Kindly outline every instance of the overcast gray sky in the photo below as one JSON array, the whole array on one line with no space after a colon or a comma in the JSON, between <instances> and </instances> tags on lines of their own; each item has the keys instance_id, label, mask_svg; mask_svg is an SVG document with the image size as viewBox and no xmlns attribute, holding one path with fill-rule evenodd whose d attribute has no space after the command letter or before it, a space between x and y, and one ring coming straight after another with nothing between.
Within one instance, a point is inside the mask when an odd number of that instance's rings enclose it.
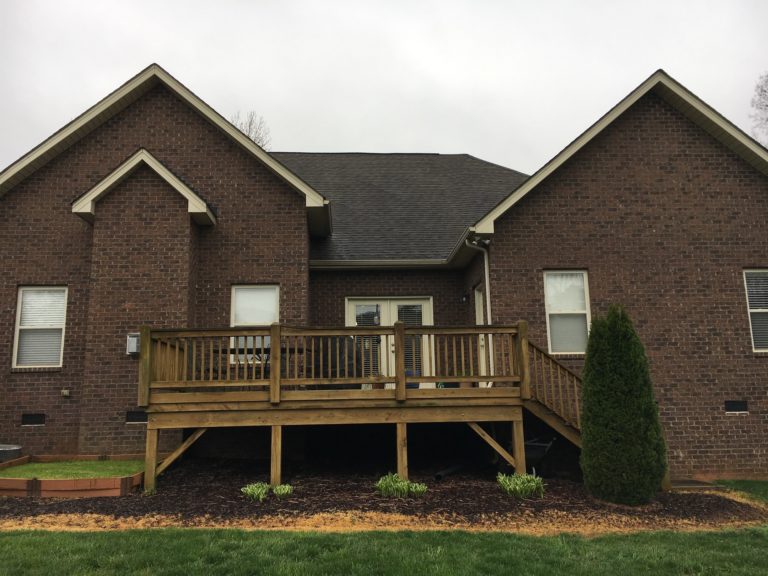
<instances>
[{"instance_id":1,"label":"overcast gray sky","mask_svg":"<svg viewBox=\"0 0 768 576\"><path fill-rule=\"evenodd\" d=\"M750 99L759 74L768 71L768 0L689 1L473 1L467 0L403 1L271 0L249 1L68 1L0 0L0 170L152 62L157 62L227 118L237 111L254 109L265 117L272 133L272 150L467 153L531 174L658 68L662 68L749 134Z\"/></svg>"}]
</instances>

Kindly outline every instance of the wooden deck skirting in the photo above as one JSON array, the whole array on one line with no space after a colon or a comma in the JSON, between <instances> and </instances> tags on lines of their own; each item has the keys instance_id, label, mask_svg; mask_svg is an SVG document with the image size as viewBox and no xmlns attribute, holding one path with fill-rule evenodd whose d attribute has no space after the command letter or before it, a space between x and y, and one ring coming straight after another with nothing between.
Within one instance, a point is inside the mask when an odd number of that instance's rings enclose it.
<instances>
[{"instance_id":1,"label":"wooden deck skirting","mask_svg":"<svg viewBox=\"0 0 768 576\"><path fill-rule=\"evenodd\" d=\"M145 489L153 490L156 476L209 428L237 426L270 426L272 430L272 484L281 482L282 426L296 425L357 424L388 423L395 424L399 473L407 478L407 423L430 422L513 422L513 454L518 470L525 470L522 430L522 403L530 394L526 322L510 326L436 327L428 326L406 326L399 322L391 327L298 328L280 325L218 330L152 330L142 327L138 402L148 412ZM199 429L168 460L157 465L157 441L159 429Z\"/></svg>"}]
</instances>

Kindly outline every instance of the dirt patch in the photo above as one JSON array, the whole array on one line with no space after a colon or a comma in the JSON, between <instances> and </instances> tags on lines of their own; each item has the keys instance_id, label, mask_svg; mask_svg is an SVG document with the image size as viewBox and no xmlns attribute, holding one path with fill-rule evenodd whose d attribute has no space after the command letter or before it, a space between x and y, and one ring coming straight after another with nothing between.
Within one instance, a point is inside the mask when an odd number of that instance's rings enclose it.
<instances>
[{"instance_id":1,"label":"dirt patch","mask_svg":"<svg viewBox=\"0 0 768 576\"><path fill-rule=\"evenodd\" d=\"M161 476L156 495L146 496L137 493L122 497L69 500L22 498L0 498L0 529L30 529L113 530L172 526L337 531L382 529L393 530L458 529L546 534L569 532L591 535L603 533L667 529L682 530L716 529L768 522L768 508L723 493L687 492L663 493L651 503L640 507L616 506L593 500L580 484L563 480L548 480L545 498L521 502L507 496L498 488L491 474L462 474L437 482L430 476L414 476L413 480L426 482L430 489L423 498L402 500L379 497L374 490L375 476L320 475L290 477L295 492L290 498L279 500L272 496L262 504L248 500L239 491L244 484L267 479L247 464L189 461Z\"/></svg>"}]
</instances>

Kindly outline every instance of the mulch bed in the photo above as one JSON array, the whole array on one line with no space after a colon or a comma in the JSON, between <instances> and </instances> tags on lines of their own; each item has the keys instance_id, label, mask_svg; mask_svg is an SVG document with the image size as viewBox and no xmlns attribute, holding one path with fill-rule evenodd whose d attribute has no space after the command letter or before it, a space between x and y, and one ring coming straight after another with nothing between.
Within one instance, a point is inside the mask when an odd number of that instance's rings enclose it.
<instances>
[{"instance_id":1,"label":"mulch bed","mask_svg":"<svg viewBox=\"0 0 768 576\"><path fill-rule=\"evenodd\" d=\"M438 482L431 476L413 475L412 480L426 482L430 488L424 498L390 499L377 495L373 487L376 476L328 475L291 475L287 480L294 486L294 495L281 501L272 495L262 503L252 501L241 495L240 488L250 482L267 480L262 470L245 463L189 460L160 476L156 495L146 496L138 493L121 497L66 500L19 498L0 498L0 528L13 528L17 522L24 527L34 527L35 518L46 519L49 527L51 517L71 518L78 515L111 518L116 527L133 525L130 520L173 518L171 525L190 526L258 526L271 519L270 527L280 527L276 519L285 519L289 528L298 518L325 517L367 518L388 517L407 518L428 524L435 518L439 527L474 527L491 529L496 525L512 528L561 523L561 531L580 531L574 524L611 529L638 529L715 527L721 525L740 525L768 521L768 510L722 493L676 492L660 494L651 504L638 507L617 506L598 501L589 496L581 484L565 480L547 479L545 498L522 501L509 497L498 488L492 474L464 474L451 476ZM141 525L168 525L167 521L146 524Z\"/></svg>"}]
</instances>

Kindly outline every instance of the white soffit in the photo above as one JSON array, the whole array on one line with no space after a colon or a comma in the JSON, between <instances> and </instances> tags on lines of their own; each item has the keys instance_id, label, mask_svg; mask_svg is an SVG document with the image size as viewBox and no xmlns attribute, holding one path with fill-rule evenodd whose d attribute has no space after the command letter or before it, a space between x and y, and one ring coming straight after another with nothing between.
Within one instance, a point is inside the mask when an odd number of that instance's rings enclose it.
<instances>
[{"instance_id":1,"label":"white soffit","mask_svg":"<svg viewBox=\"0 0 768 576\"><path fill-rule=\"evenodd\" d=\"M94 187L73 203L72 212L89 221L94 221L97 201L134 172L141 164L149 167L188 201L188 212L197 223L203 225L216 225L216 219L204 200L201 198L145 149L140 149L133 155Z\"/></svg>"},{"instance_id":2,"label":"white soffit","mask_svg":"<svg viewBox=\"0 0 768 576\"><path fill-rule=\"evenodd\" d=\"M762 173L768 175L768 150L746 134L662 70L658 70L606 114L571 143L476 223L472 230L475 234L493 234L495 220L500 217L607 127L648 92L653 91L729 148Z\"/></svg>"}]
</instances>

